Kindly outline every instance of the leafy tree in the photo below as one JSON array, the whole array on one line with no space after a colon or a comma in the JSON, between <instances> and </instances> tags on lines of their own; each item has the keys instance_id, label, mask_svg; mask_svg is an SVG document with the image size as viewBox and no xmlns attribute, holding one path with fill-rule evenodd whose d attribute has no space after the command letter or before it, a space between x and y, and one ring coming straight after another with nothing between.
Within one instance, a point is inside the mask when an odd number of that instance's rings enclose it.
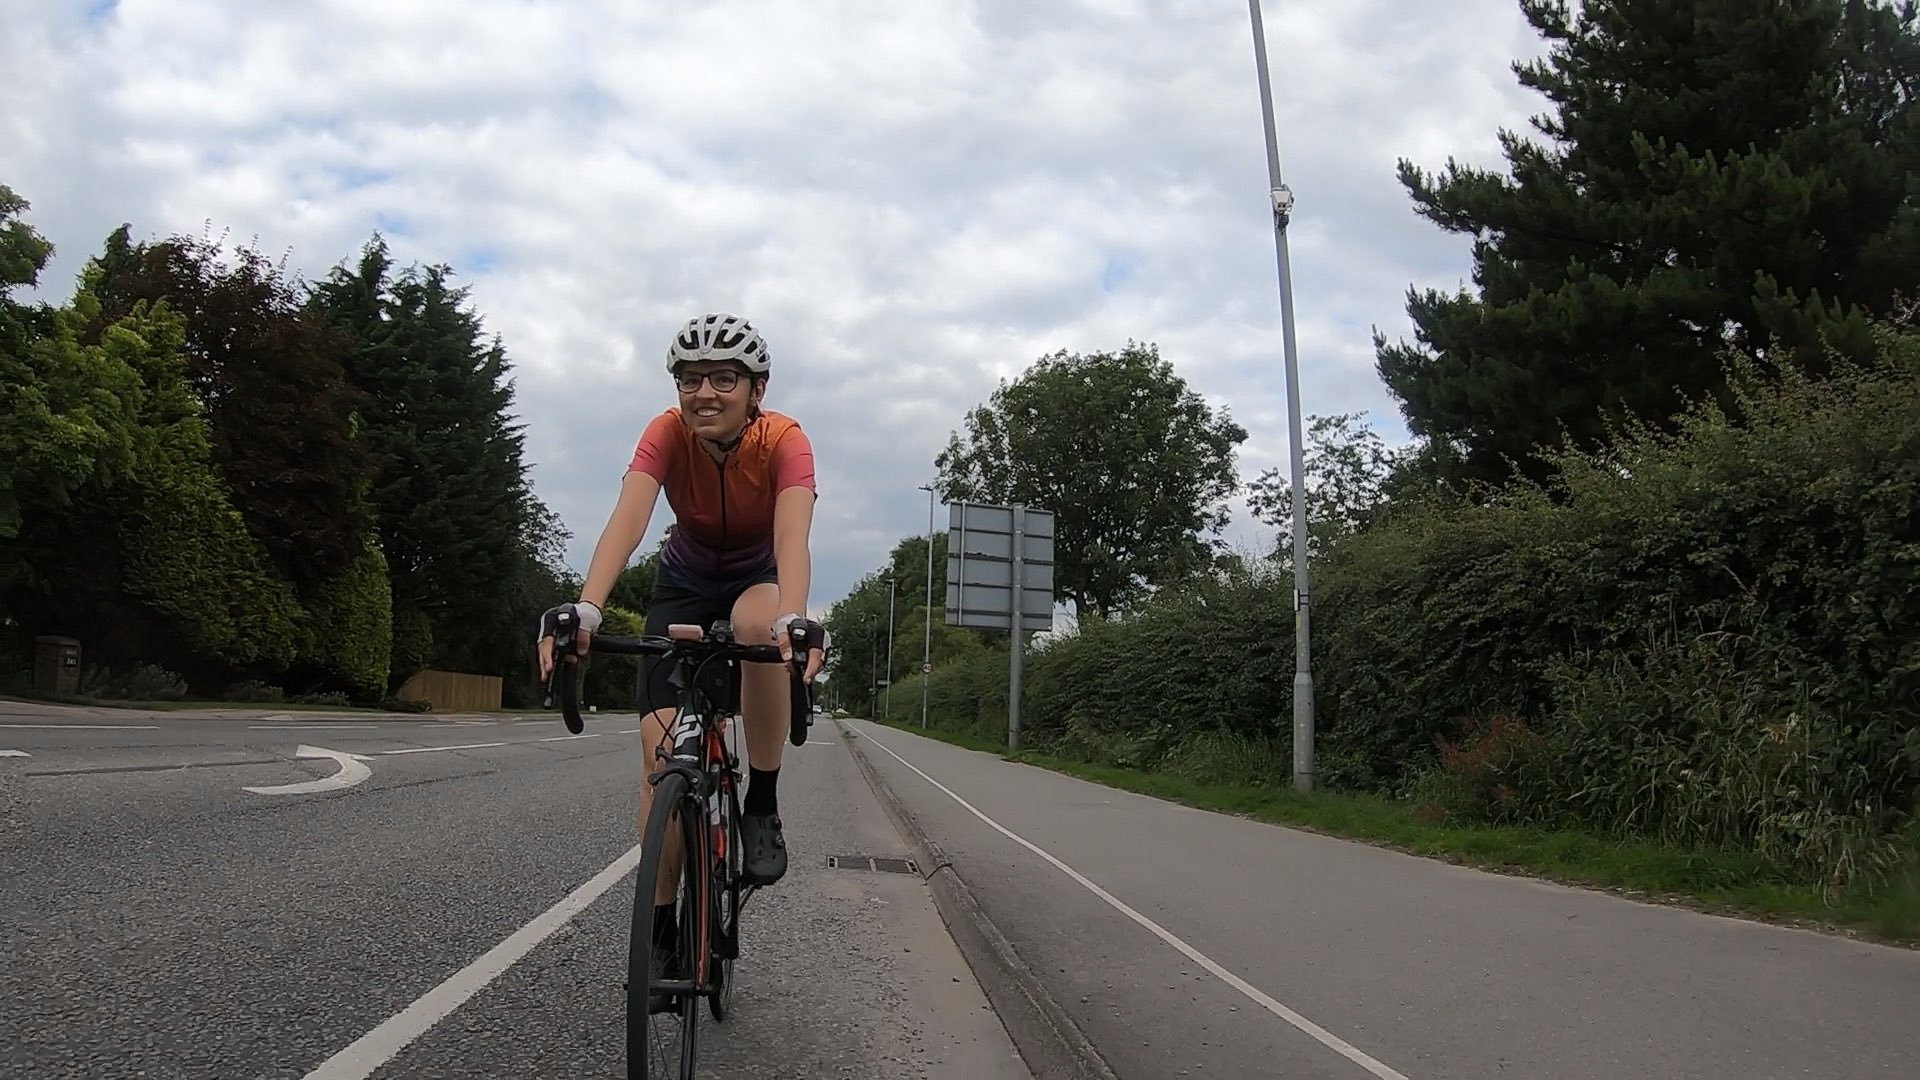
<instances>
[{"instance_id":1,"label":"leafy tree","mask_svg":"<svg viewBox=\"0 0 1920 1080\"><path fill-rule=\"evenodd\" d=\"M657 579L661 552L674 527L670 524L658 546L639 562L626 567L616 578L609 595L609 603L645 615Z\"/></svg>"},{"instance_id":2,"label":"leafy tree","mask_svg":"<svg viewBox=\"0 0 1920 1080\"><path fill-rule=\"evenodd\" d=\"M183 319L163 304L136 303L125 317L104 324L95 288L103 273L94 262L72 304L53 313L53 334L37 347L46 369L85 374L91 402L115 401L126 412L124 465L96 471L75 488L66 505L34 505L18 538L28 571L9 597L24 623L86 637L92 654L107 662L159 661L185 673L197 686L236 670L275 671L292 661L306 645L304 613L293 591L229 499L215 464L203 408L185 376Z\"/></svg>"},{"instance_id":3,"label":"leafy tree","mask_svg":"<svg viewBox=\"0 0 1920 1080\"><path fill-rule=\"evenodd\" d=\"M1388 449L1375 431L1362 425L1362 415L1309 416L1305 466L1311 494L1308 503L1309 559L1318 557L1331 544L1368 526L1387 498L1388 488L1402 454ZM1291 566L1293 546L1293 495L1290 474L1270 467L1251 483L1249 505L1256 519L1279 530L1275 555L1284 563Z\"/></svg>"},{"instance_id":4,"label":"leafy tree","mask_svg":"<svg viewBox=\"0 0 1920 1080\"><path fill-rule=\"evenodd\" d=\"M352 418L356 400L341 369L347 340L303 309L294 284L254 249L237 250L232 265L222 265L218 245L180 235L157 244L131 244L129 226L123 225L110 236L98 263L99 325L121 318L140 302L163 302L184 316L186 373L211 422L208 433L220 474L249 529L296 585L312 585L343 572L362 553L369 520L356 506L356 492L371 475L373 461L355 437Z\"/></svg>"},{"instance_id":5,"label":"leafy tree","mask_svg":"<svg viewBox=\"0 0 1920 1080\"><path fill-rule=\"evenodd\" d=\"M1548 60L1514 66L1520 83L1547 96L1555 114L1532 121L1551 147L1501 132L1512 178L1450 162L1438 178L1403 160L1399 172L1421 215L1447 231L1474 235L1474 279L1480 294L1408 293L1417 344L1388 345L1376 330L1378 369L1440 473L1455 479L1500 480L1511 460L1537 479L1549 471L1535 449L1569 435L1575 445L1596 446L1623 411L1665 426L1685 403L1709 394L1728 404L1721 349L1730 345L1752 357L1824 368L1823 341L1855 356L1872 351L1865 316L1887 313L1920 257L1920 220L1913 177L1920 174L1920 119L1912 110L1920 78L1920 43L1913 0L1895 7L1866 0L1697 0L1587 0L1573 15L1564 0L1520 0L1525 17L1553 46ZM1775 335L1789 352L1769 356Z\"/></svg>"},{"instance_id":6,"label":"leafy tree","mask_svg":"<svg viewBox=\"0 0 1920 1080\"><path fill-rule=\"evenodd\" d=\"M874 684L891 670L895 682L904 682L919 670L924 652L936 668L987 648L1005 649L1005 634L947 625L944 607L947 536L940 532L934 536L934 596L930 644L923 639L927 631L926 580L927 538L920 536L903 538L894 548L885 566L863 577L848 595L830 606L821 618L833 638L833 650L826 672L841 691L840 700L847 707L870 712L875 703ZM887 651L889 581L892 585L894 638L892 654Z\"/></svg>"},{"instance_id":7,"label":"leafy tree","mask_svg":"<svg viewBox=\"0 0 1920 1080\"><path fill-rule=\"evenodd\" d=\"M42 512L56 512L68 505L71 491L108 472L124 475L132 456L129 427L137 385L133 371L101 349L83 349L77 342L60 340L56 315L42 305L34 308L14 302L10 293L19 286L34 287L53 247L19 216L31 205L5 185L0 185L0 463L0 545L19 537L23 503L36 504ZM17 551L0 561L0 589L20 571Z\"/></svg>"},{"instance_id":8,"label":"leafy tree","mask_svg":"<svg viewBox=\"0 0 1920 1080\"><path fill-rule=\"evenodd\" d=\"M1218 416L1159 356L1157 346L1129 343L1122 351L1069 355L1064 350L1043 358L1013 383L1002 382L989 403L968 413L964 440L957 432L935 461L942 498L1025 504L1055 513L1055 590L1075 604L1077 614L1105 616L1144 594L1153 582L1182 574L1214 559L1205 535L1223 528L1229 515L1223 503L1237 489L1233 454L1248 433L1223 413Z\"/></svg>"}]
</instances>

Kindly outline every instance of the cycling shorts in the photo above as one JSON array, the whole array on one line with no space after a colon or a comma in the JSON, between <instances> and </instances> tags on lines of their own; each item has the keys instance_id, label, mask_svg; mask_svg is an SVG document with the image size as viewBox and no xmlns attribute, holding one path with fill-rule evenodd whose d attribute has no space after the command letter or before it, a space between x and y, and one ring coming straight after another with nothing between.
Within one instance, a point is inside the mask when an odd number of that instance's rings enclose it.
<instances>
[{"instance_id":1,"label":"cycling shorts","mask_svg":"<svg viewBox=\"0 0 1920 1080\"><path fill-rule=\"evenodd\" d=\"M661 575L648 601L643 632L648 635L666 635L669 625L677 623L697 625L707 631L716 620L731 619L734 604L746 590L759 583L778 583L770 566L762 572L727 581L693 578L685 574ZM664 658L644 654L638 657L636 704L642 716L658 710L674 710L679 706L680 688L673 681L675 665ZM734 695L738 697L738 672L735 668Z\"/></svg>"}]
</instances>

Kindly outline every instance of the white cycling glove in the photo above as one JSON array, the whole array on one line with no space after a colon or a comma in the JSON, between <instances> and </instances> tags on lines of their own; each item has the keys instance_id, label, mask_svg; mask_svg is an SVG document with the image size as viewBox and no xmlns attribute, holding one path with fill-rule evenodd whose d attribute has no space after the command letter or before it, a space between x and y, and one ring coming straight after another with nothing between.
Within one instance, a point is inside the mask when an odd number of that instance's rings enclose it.
<instances>
[{"instance_id":1,"label":"white cycling glove","mask_svg":"<svg viewBox=\"0 0 1920 1080\"><path fill-rule=\"evenodd\" d=\"M599 607L585 600L578 600L574 603L579 615L578 625L589 633L596 633L602 624L602 613Z\"/></svg>"}]
</instances>

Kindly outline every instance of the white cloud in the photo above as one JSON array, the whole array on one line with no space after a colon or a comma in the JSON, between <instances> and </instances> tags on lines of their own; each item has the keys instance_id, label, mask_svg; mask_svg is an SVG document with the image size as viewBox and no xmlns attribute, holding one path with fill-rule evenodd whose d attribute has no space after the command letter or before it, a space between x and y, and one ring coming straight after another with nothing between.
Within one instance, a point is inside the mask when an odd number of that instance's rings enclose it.
<instances>
[{"instance_id":1,"label":"white cloud","mask_svg":"<svg viewBox=\"0 0 1920 1080\"><path fill-rule=\"evenodd\" d=\"M658 359L673 326L696 311L745 311L767 331L778 363L770 405L797 416L813 435L822 472L814 603L835 600L901 536L923 530L930 462L969 407L1042 353L1154 341L1194 387L1250 429L1242 475L1287 462L1277 287L1251 41L1244 4L1190 0L988 0L930 5L782 0L676 5L358 0L266 7L235 1L127 0L116 5L17 5L0 51L14 98L0 125L0 178L34 203L29 219L59 247L41 292L64 297L81 262L124 220L140 238L224 228L316 276L384 229L399 261L451 262L514 359L537 489L576 534L569 555L584 567L638 430L671 400ZM1298 0L1265 8L1283 165L1299 202L1290 242L1306 411L1367 410L1392 442L1404 431L1373 370L1370 327L1406 336L1403 294L1410 284L1451 287L1466 274L1465 244L1416 218L1393 173L1396 158L1500 164L1495 136L1540 108L1514 84L1508 65L1540 51L1513 0ZM1264 540L1242 507L1228 536L1245 545Z\"/></svg>"}]
</instances>

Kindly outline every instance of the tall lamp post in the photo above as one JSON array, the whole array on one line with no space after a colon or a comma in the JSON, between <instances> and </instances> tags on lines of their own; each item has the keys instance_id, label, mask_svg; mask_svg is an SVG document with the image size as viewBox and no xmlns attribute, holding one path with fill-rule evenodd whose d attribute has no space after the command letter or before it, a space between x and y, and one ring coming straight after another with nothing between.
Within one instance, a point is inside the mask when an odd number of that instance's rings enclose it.
<instances>
[{"instance_id":1,"label":"tall lamp post","mask_svg":"<svg viewBox=\"0 0 1920 1080\"><path fill-rule=\"evenodd\" d=\"M895 617L895 598L896 582L890 566L889 571L889 599L886 676L886 691L885 716L889 721L891 717L891 689L894 684L892 667Z\"/></svg>"},{"instance_id":2,"label":"tall lamp post","mask_svg":"<svg viewBox=\"0 0 1920 1080\"><path fill-rule=\"evenodd\" d=\"M934 561L935 490L932 484L918 485L929 494L929 516L925 603L925 626L923 644L921 727L926 729L928 721L930 670L931 609Z\"/></svg>"},{"instance_id":3,"label":"tall lamp post","mask_svg":"<svg viewBox=\"0 0 1920 1080\"><path fill-rule=\"evenodd\" d=\"M1293 779L1296 790L1309 791L1313 788L1315 723L1314 690L1310 659L1310 595L1307 556L1307 524L1301 412L1287 229L1294 202L1292 191L1282 181L1260 0L1249 0L1257 71L1265 133L1281 305L1284 366L1289 407L1293 506L1293 546L1294 550L1296 666L1293 707Z\"/></svg>"}]
</instances>

